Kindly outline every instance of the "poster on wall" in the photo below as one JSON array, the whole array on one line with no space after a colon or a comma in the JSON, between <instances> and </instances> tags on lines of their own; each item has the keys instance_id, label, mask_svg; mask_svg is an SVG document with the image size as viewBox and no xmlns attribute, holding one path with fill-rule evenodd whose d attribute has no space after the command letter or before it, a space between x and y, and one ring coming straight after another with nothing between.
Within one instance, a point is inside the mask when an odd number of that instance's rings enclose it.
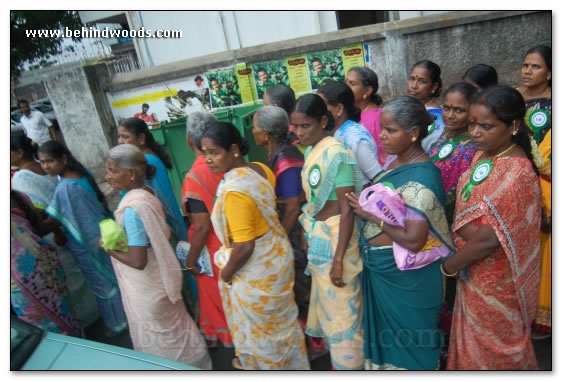
<instances>
[{"instance_id":1,"label":"poster on wall","mask_svg":"<svg viewBox=\"0 0 563 382\"><path fill-rule=\"evenodd\" d=\"M281 59L282 60L275 60L257 63L251 65L257 96L257 100L262 100L265 90L272 85L283 84L290 86L288 71L285 60Z\"/></svg>"},{"instance_id":2,"label":"poster on wall","mask_svg":"<svg viewBox=\"0 0 563 382\"><path fill-rule=\"evenodd\" d=\"M113 115L117 125L123 120L132 117L141 118L152 128L159 127L159 123L163 121L171 121L186 116L195 111L211 111L210 92L204 75L197 75L183 78L115 92L107 93L107 97L111 107Z\"/></svg>"},{"instance_id":3,"label":"poster on wall","mask_svg":"<svg viewBox=\"0 0 563 382\"><path fill-rule=\"evenodd\" d=\"M343 72L345 77L349 70L353 67L365 67L365 60L363 47L361 43L358 44L350 45L340 48L343 62Z\"/></svg>"},{"instance_id":4,"label":"poster on wall","mask_svg":"<svg viewBox=\"0 0 563 382\"><path fill-rule=\"evenodd\" d=\"M308 53L307 58L309 72L312 89L316 90L321 87L324 82L329 79L339 81L344 81L344 71L341 50L336 49L334 50L329 50L320 52Z\"/></svg>"},{"instance_id":5,"label":"poster on wall","mask_svg":"<svg viewBox=\"0 0 563 382\"><path fill-rule=\"evenodd\" d=\"M290 87L294 90L296 97L298 97L304 94L311 92L311 83L307 63L307 58L305 54L301 54L297 55L286 57L285 61L288 73L289 83L290 81Z\"/></svg>"},{"instance_id":6,"label":"poster on wall","mask_svg":"<svg viewBox=\"0 0 563 382\"><path fill-rule=\"evenodd\" d=\"M239 76L234 67L231 67L207 72L206 75L210 87L211 105L213 110L230 107L250 105L254 103L251 92L249 93L246 90L251 86L246 83L242 83L243 88L245 89L245 98L241 97L241 83L239 83ZM249 99L249 94L251 98Z\"/></svg>"},{"instance_id":7,"label":"poster on wall","mask_svg":"<svg viewBox=\"0 0 563 382\"><path fill-rule=\"evenodd\" d=\"M246 106L254 104L257 99L257 95L254 81L253 77L252 68L248 65L244 63L240 63L235 66L235 71L238 83L239 83L240 93L242 101L242 105Z\"/></svg>"}]
</instances>

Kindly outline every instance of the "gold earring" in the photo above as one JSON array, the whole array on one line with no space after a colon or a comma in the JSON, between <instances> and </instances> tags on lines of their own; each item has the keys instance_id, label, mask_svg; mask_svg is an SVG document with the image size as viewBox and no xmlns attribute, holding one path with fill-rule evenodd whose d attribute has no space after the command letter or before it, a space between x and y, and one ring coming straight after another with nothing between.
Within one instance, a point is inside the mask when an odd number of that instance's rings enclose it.
<instances>
[{"instance_id":1,"label":"gold earring","mask_svg":"<svg viewBox=\"0 0 563 382\"><path fill-rule=\"evenodd\" d=\"M365 93L363 96L363 99L367 99L365 98L367 97Z\"/></svg>"},{"instance_id":2,"label":"gold earring","mask_svg":"<svg viewBox=\"0 0 563 382\"><path fill-rule=\"evenodd\" d=\"M417 139L413 137L412 139L411 137L411 142L415 142L416 140Z\"/></svg>"},{"instance_id":3,"label":"gold earring","mask_svg":"<svg viewBox=\"0 0 563 382\"><path fill-rule=\"evenodd\" d=\"M235 158L238 158L239 156L238 152L237 154L236 152L234 155Z\"/></svg>"}]
</instances>

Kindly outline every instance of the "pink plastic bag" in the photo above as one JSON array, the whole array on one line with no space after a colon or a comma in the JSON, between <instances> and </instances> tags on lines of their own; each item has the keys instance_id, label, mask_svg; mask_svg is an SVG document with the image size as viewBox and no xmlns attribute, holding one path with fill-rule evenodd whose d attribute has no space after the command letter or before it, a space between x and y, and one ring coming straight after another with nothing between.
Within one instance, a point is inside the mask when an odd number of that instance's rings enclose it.
<instances>
[{"instance_id":1,"label":"pink plastic bag","mask_svg":"<svg viewBox=\"0 0 563 382\"><path fill-rule=\"evenodd\" d=\"M407 210L403 200L398 192L380 183L378 183L363 190L359 197L359 203L362 209L382 220L387 224L404 228L405 224ZM437 260L450 254L450 249L443 245L440 241L431 231L427 241L421 252L413 253L393 241L393 251L396 264L399 270L408 270L421 268Z\"/></svg>"}]
</instances>

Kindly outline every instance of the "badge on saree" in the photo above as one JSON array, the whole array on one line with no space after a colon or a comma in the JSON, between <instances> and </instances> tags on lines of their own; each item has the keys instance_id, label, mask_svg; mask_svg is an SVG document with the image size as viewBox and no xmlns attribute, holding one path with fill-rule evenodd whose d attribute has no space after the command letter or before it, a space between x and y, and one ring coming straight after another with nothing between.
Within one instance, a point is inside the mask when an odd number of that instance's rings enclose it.
<instances>
[{"instance_id":1,"label":"badge on saree","mask_svg":"<svg viewBox=\"0 0 563 382\"><path fill-rule=\"evenodd\" d=\"M493 170L494 164L491 160L481 160L477 165L472 172L469 181L463 189L461 193L464 201L468 199L474 187L480 184L485 180L486 180Z\"/></svg>"},{"instance_id":2,"label":"badge on saree","mask_svg":"<svg viewBox=\"0 0 563 382\"><path fill-rule=\"evenodd\" d=\"M451 142L448 142L440 149L436 156L437 160L443 160L447 158L452 154L455 149L455 145Z\"/></svg>"},{"instance_id":3,"label":"badge on saree","mask_svg":"<svg viewBox=\"0 0 563 382\"><path fill-rule=\"evenodd\" d=\"M435 126L436 122L435 121L429 126L427 135L429 135L435 130Z\"/></svg>"},{"instance_id":4,"label":"badge on saree","mask_svg":"<svg viewBox=\"0 0 563 382\"><path fill-rule=\"evenodd\" d=\"M309 183L312 188L316 188L319 184L321 179L321 173L320 169L318 165L314 165L311 169L309 173L309 178L308 176Z\"/></svg>"},{"instance_id":5,"label":"badge on saree","mask_svg":"<svg viewBox=\"0 0 563 382\"><path fill-rule=\"evenodd\" d=\"M394 185L390 182L387 181L383 182L381 184L390 189L394 190L396 189Z\"/></svg>"},{"instance_id":6,"label":"badge on saree","mask_svg":"<svg viewBox=\"0 0 563 382\"><path fill-rule=\"evenodd\" d=\"M550 121L550 114L548 110L544 109L539 109L530 113L527 120L528 124L533 131L535 136L537 137L541 136L541 131L549 125Z\"/></svg>"}]
</instances>

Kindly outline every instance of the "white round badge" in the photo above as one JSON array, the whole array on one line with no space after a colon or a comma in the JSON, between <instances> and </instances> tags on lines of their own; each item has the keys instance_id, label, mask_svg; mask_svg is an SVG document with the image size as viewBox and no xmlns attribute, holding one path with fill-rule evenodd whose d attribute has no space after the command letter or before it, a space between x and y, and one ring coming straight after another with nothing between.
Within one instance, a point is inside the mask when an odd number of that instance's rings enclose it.
<instances>
[{"instance_id":1,"label":"white round badge","mask_svg":"<svg viewBox=\"0 0 563 382\"><path fill-rule=\"evenodd\" d=\"M438 154L438 158L440 159L444 159L448 157L453 151L454 150L454 146L451 144L447 144L441 148Z\"/></svg>"},{"instance_id":2,"label":"white round badge","mask_svg":"<svg viewBox=\"0 0 563 382\"><path fill-rule=\"evenodd\" d=\"M492 169L489 163L483 163L474 171L473 176L473 180L475 183L480 182L486 178L490 173Z\"/></svg>"},{"instance_id":3,"label":"white round badge","mask_svg":"<svg viewBox=\"0 0 563 382\"><path fill-rule=\"evenodd\" d=\"M318 185L321 176L320 171L318 168L314 168L310 173L309 177L309 181L310 185L314 187Z\"/></svg>"},{"instance_id":4,"label":"white round badge","mask_svg":"<svg viewBox=\"0 0 563 382\"><path fill-rule=\"evenodd\" d=\"M548 118L546 113L542 111L541 111L534 113L531 117L531 122L534 127L538 127L542 126L543 127L546 123Z\"/></svg>"}]
</instances>

